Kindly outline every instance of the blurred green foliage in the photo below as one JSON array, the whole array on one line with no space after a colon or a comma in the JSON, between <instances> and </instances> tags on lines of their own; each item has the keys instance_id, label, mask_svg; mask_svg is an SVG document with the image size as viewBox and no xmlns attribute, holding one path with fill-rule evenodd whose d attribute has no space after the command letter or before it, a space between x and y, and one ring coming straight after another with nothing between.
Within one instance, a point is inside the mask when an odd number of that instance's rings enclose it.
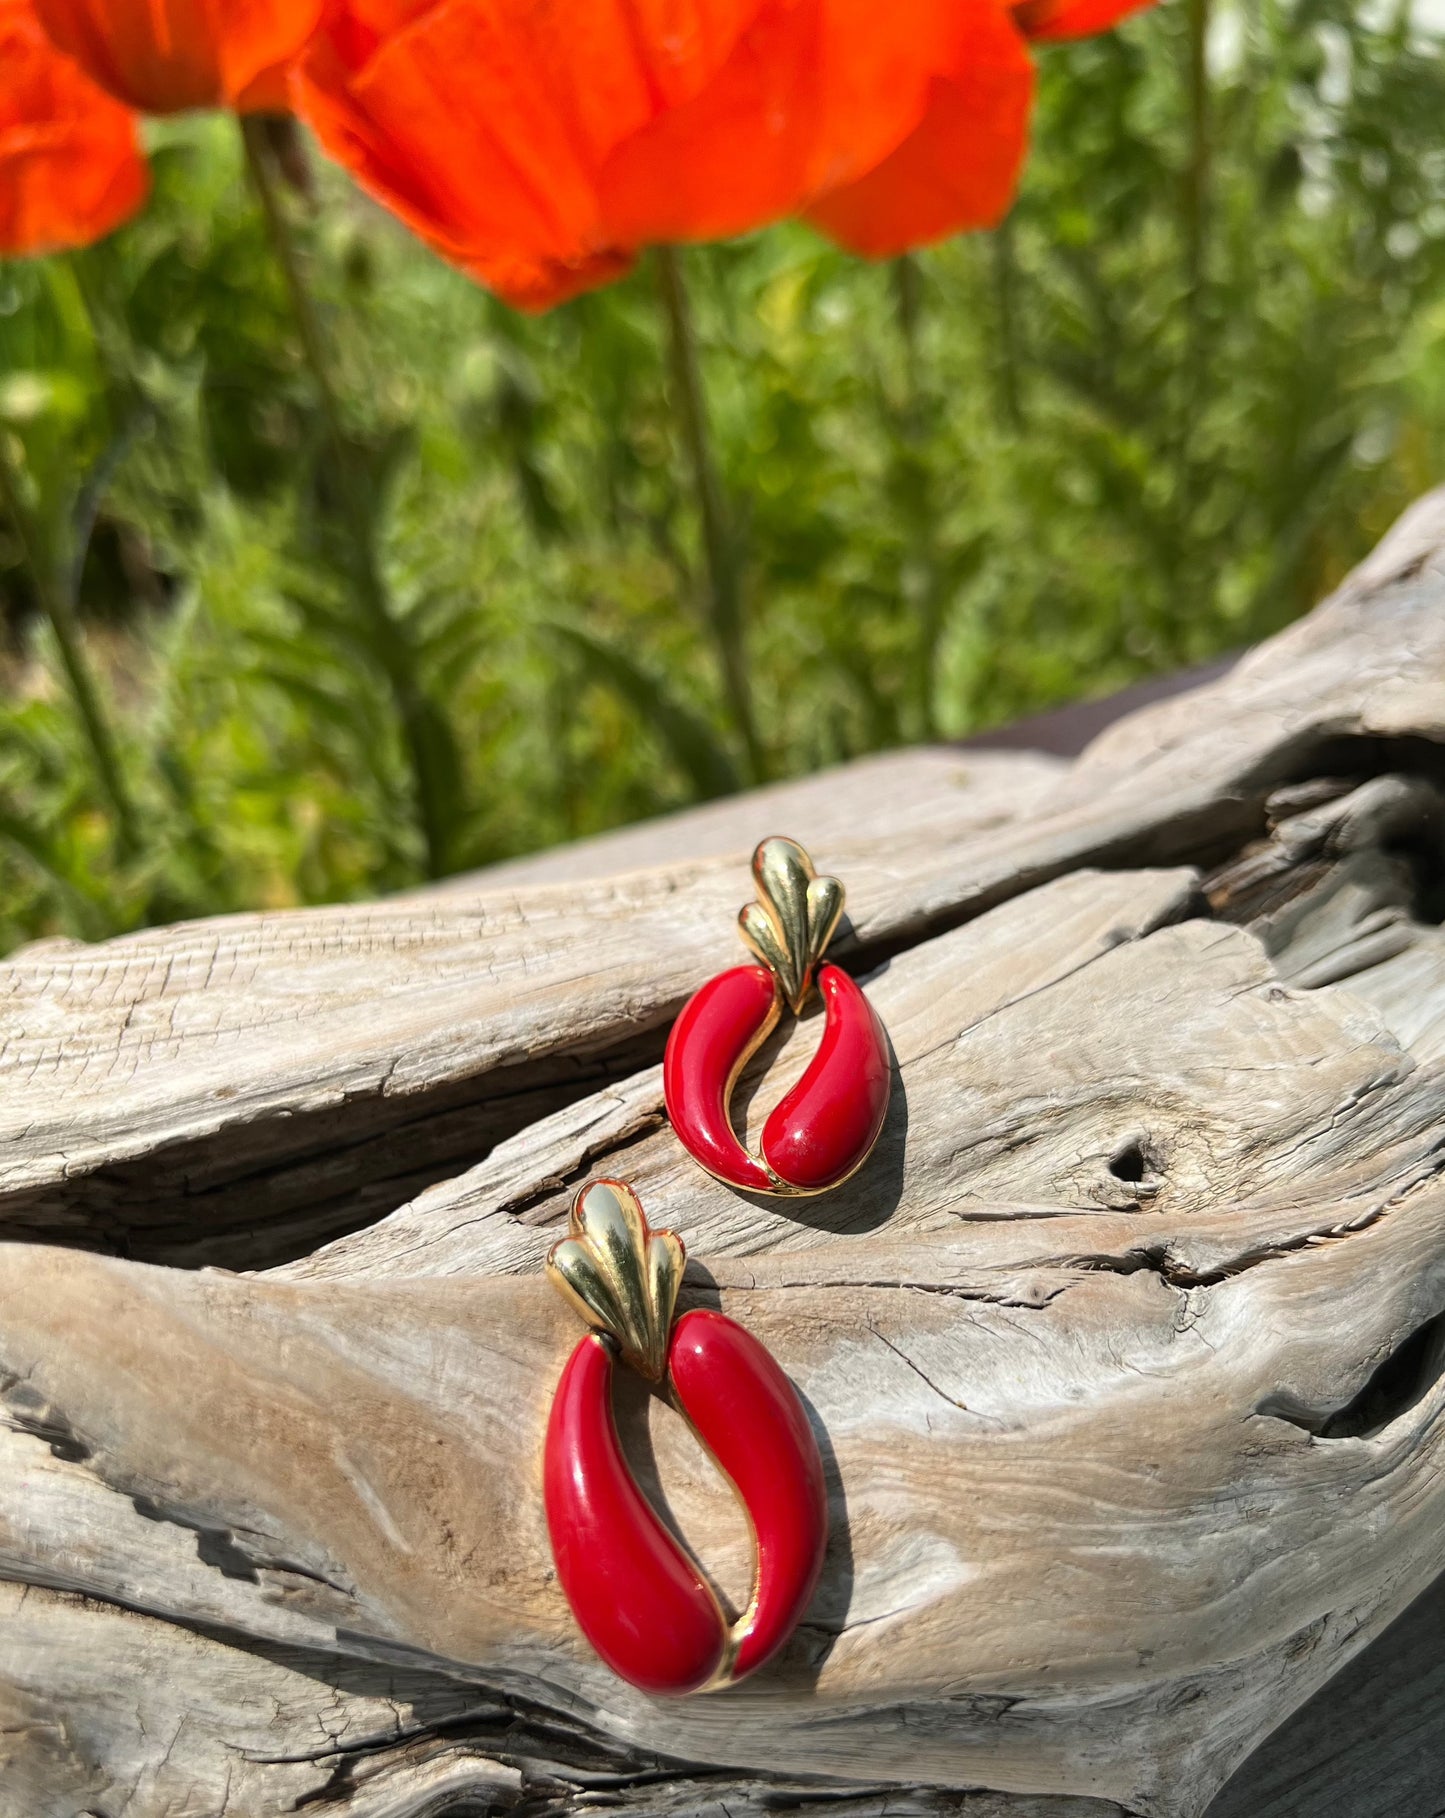
<instances>
[{"instance_id":1,"label":"blurred green foliage","mask_svg":"<svg viewBox=\"0 0 1445 1818\"><path fill-rule=\"evenodd\" d=\"M193 118L156 131L154 204L117 238L76 258L0 268L0 424L15 496L0 512L0 945L53 932L95 936L167 917L371 895L727 790L749 779L705 627L706 574L652 270L535 320L512 314L427 254L314 158L311 196L291 196L344 410L344 447L329 432L230 120ZM1044 55L1034 150L1020 202L1006 226L882 267L852 262L798 227L686 255L719 468L744 562L748 649L769 773L782 776L900 741L954 736L1244 644L1302 612L1440 472L1445 421L1445 61L1406 5L1325 0L1172 0L1117 33ZM36 573L73 604L118 752L130 837L86 735ZM429 844L416 801L404 701L425 760L444 771L441 829ZM370 564L383 617L358 608L356 573Z\"/></svg>"}]
</instances>

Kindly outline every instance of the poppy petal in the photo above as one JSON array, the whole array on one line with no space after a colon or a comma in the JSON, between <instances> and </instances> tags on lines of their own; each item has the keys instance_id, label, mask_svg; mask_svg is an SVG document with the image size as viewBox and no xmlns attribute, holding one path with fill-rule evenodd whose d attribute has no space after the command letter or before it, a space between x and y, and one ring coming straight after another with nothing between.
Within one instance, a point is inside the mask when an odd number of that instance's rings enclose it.
<instances>
[{"instance_id":1,"label":"poppy petal","mask_svg":"<svg viewBox=\"0 0 1445 1818\"><path fill-rule=\"evenodd\" d=\"M162 114L235 103L259 77L296 56L315 30L324 0L33 0L42 23L54 43L82 66L92 79L120 101L143 112Z\"/></svg>"},{"instance_id":2,"label":"poppy petal","mask_svg":"<svg viewBox=\"0 0 1445 1818\"><path fill-rule=\"evenodd\" d=\"M834 190L806 212L808 220L848 249L869 257L888 257L958 232L996 224L1010 205L1025 154L1034 73L1026 49L1010 22L987 0L959 8L970 15L968 50L950 75L934 77L922 123L896 150L858 181Z\"/></svg>"},{"instance_id":3,"label":"poppy petal","mask_svg":"<svg viewBox=\"0 0 1445 1818\"><path fill-rule=\"evenodd\" d=\"M28 0L0 0L0 194L0 256L27 256L84 246L106 235L136 211L147 196L149 172L139 147L135 116L95 86L70 59L60 54L41 30Z\"/></svg>"},{"instance_id":4,"label":"poppy petal","mask_svg":"<svg viewBox=\"0 0 1445 1818\"><path fill-rule=\"evenodd\" d=\"M291 111L290 81L292 66L291 62L283 62L264 70L235 96L233 106L238 113L286 113Z\"/></svg>"},{"instance_id":5,"label":"poppy petal","mask_svg":"<svg viewBox=\"0 0 1445 1818\"><path fill-rule=\"evenodd\" d=\"M959 0L921 0L885 8L870 0L774 0L741 37L732 57L695 101L670 111L620 147L601 174L604 216L611 234L625 245L703 239L742 232L802 208L812 199L860 176L895 149L919 124L927 107L931 74L953 65L959 53Z\"/></svg>"},{"instance_id":6,"label":"poppy petal","mask_svg":"<svg viewBox=\"0 0 1445 1818\"><path fill-rule=\"evenodd\" d=\"M599 216L595 171L618 140L704 86L762 0L604 0L573 10L539 0L349 0L314 43L299 76L300 106L327 150L436 249L523 307L538 307L617 276L631 260L631 249L610 239Z\"/></svg>"}]
</instances>

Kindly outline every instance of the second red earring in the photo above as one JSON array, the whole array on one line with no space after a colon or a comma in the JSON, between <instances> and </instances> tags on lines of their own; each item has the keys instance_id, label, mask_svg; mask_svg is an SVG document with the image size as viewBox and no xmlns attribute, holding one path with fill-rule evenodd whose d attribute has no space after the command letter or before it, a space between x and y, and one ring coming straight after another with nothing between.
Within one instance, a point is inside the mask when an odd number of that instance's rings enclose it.
<instances>
[{"instance_id":1,"label":"second red earring","mask_svg":"<svg viewBox=\"0 0 1445 1818\"><path fill-rule=\"evenodd\" d=\"M861 989L839 966L819 964L844 912L844 888L837 879L816 874L807 853L794 840L774 837L757 846L752 867L758 895L738 916L742 938L761 963L732 968L711 979L688 1001L672 1029L663 1063L666 1107L680 1141L703 1167L730 1186L766 1194L794 1196L820 1193L840 1184L862 1165L878 1139L886 1115L892 1077L886 1032ZM817 1052L802 1077L766 1119L757 1156L746 1151L731 1125L730 1101L741 1070L778 1023L784 1007L799 1015L815 986L823 1001L827 1022Z\"/></svg>"}]
</instances>

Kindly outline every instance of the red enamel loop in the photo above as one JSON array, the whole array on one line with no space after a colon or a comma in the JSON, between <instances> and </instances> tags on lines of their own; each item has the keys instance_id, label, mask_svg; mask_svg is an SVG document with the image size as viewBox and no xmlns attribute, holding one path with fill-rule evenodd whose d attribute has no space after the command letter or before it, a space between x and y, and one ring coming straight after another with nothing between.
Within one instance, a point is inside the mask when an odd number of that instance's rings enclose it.
<instances>
[{"instance_id":1,"label":"red enamel loop","mask_svg":"<svg viewBox=\"0 0 1445 1818\"><path fill-rule=\"evenodd\" d=\"M741 966L715 976L690 999L672 1028L664 1056L664 1096L673 1125L684 1146L705 1169L731 1186L768 1194L777 1187L766 1166L746 1153L730 1122L729 1104L738 1073L778 1020L780 999L772 973L764 966Z\"/></svg>"},{"instance_id":2,"label":"red enamel loop","mask_svg":"<svg viewBox=\"0 0 1445 1818\"><path fill-rule=\"evenodd\" d=\"M733 1187L762 1193L796 1195L823 1192L847 1179L871 1153L886 1118L891 1082L890 1050L882 1024L859 986L836 966L823 966L815 980L827 1016L823 1038L805 1074L766 1120L758 1157L745 1150L730 1121L730 1101L740 1072L777 1023L785 1004L798 1012L813 987L816 967L843 911L843 889L834 879L818 877L801 846L777 837L759 845L752 864L760 898L740 916L743 937L765 963L731 969L710 980L688 1002L671 1029L664 1060L664 1096L671 1120L682 1144L706 1170Z\"/></svg>"},{"instance_id":3,"label":"red enamel loop","mask_svg":"<svg viewBox=\"0 0 1445 1818\"><path fill-rule=\"evenodd\" d=\"M559 1580L583 1634L613 1671L648 1693L677 1695L733 1683L769 1660L791 1635L816 1590L827 1541L826 1490L819 1448L796 1390L766 1349L742 1327L720 1313L696 1309L671 1322L684 1257L681 1243L670 1232L651 1230L630 1187L597 1180L578 1193L569 1235L548 1257L549 1274L567 1299L597 1328L574 1349L559 1383L546 1433L544 1504ZM662 1523L633 1480L617 1435L611 1395L616 1354L646 1375L667 1382L675 1404L736 1492L749 1518L755 1542L754 1592L743 1615L730 1626L702 1571Z\"/></svg>"},{"instance_id":4,"label":"red enamel loop","mask_svg":"<svg viewBox=\"0 0 1445 1818\"><path fill-rule=\"evenodd\" d=\"M613 1354L605 1339L593 1333L578 1342L559 1383L549 1423L544 1466L545 1505L557 1574L577 1621L595 1650L612 1670L646 1692L678 1695L696 1690L711 1680L722 1662L727 1632L717 1599L637 1488L621 1451L612 1410Z\"/></svg>"},{"instance_id":5,"label":"red enamel loop","mask_svg":"<svg viewBox=\"0 0 1445 1818\"><path fill-rule=\"evenodd\" d=\"M669 1353L670 1375L677 1403L734 1487L752 1522L757 1556L754 1597L731 1634L735 1653L730 1677L738 1679L764 1664L790 1636L813 1596L821 1569L827 1531L826 1493L820 1452L798 1395L769 1352L741 1326L716 1311L693 1310L677 1321Z\"/></svg>"},{"instance_id":6,"label":"red enamel loop","mask_svg":"<svg viewBox=\"0 0 1445 1818\"><path fill-rule=\"evenodd\" d=\"M883 1027L859 985L838 967L829 965L820 971L817 983L825 1004L827 1021L822 1041L806 1072L770 1115L764 1127L760 1149L771 1172L797 1190L810 1193L826 1190L850 1176L870 1153L882 1129L889 1102L891 1079L889 1048Z\"/></svg>"}]
</instances>

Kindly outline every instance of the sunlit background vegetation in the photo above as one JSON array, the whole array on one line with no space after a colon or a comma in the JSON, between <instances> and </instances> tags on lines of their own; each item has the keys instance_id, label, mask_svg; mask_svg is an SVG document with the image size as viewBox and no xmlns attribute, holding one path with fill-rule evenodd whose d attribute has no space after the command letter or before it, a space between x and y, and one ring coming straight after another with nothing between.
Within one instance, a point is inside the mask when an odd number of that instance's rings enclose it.
<instances>
[{"instance_id":1,"label":"sunlit background vegetation","mask_svg":"<svg viewBox=\"0 0 1445 1818\"><path fill-rule=\"evenodd\" d=\"M158 195L137 222L83 256L0 267L0 429L27 478L49 571L73 596L115 737L114 777L100 776L14 526L0 509L0 944L56 933L91 937L181 915L368 896L884 746L960 735L1257 640L1307 608L1443 468L1445 422L1445 63L1410 5L1318 0L1169 0L1112 35L1045 52L1034 148L1019 205L1005 226L886 266L857 263L798 227L684 255L715 442L740 565L757 738L749 748L706 633L706 570L652 267L538 319L513 314L426 253L303 145L278 143L333 359L377 574L403 636L389 639L357 604L334 455L229 117L196 117L150 129ZM429 820L415 799L418 745L435 783Z\"/></svg>"}]
</instances>

